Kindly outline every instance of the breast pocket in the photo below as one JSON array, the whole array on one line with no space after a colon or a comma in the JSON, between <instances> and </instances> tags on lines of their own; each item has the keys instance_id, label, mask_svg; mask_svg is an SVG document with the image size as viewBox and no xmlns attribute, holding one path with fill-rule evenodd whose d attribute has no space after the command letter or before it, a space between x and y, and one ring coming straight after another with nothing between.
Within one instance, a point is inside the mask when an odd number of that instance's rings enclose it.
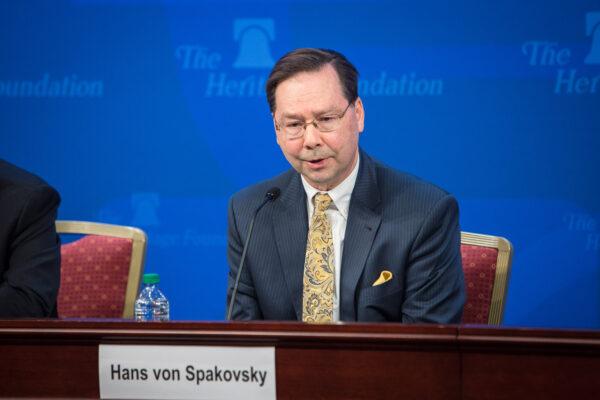
<instances>
[{"instance_id":1,"label":"breast pocket","mask_svg":"<svg viewBox=\"0 0 600 400\"><path fill-rule=\"evenodd\" d=\"M358 321L395 321L397 322L401 320L401 306L403 299L403 290L399 285L397 281L388 281L383 284L364 288L359 292L357 304L357 317Z\"/></svg>"}]
</instances>

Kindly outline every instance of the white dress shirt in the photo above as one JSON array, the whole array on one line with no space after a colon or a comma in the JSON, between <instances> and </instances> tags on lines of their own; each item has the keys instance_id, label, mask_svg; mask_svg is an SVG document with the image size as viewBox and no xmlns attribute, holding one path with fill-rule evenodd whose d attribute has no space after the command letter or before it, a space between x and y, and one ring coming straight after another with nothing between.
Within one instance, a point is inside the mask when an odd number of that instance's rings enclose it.
<instances>
[{"instance_id":1,"label":"white dress shirt","mask_svg":"<svg viewBox=\"0 0 600 400\"><path fill-rule=\"evenodd\" d=\"M302 183L307 196L307 208L309 224L310 225L314 209L313 199L315 194L320 193L328 193L332 200L332 203L326 211L326 213L332 227L332 235L334 246L334 280L335 290L333 306L333 321L339 321L340 310L339 307L340 289L341 263L343 251L343 246L351 196L357 177L360 161L359 157L354 168L348 177L342 181L339 185L332 189L324 192L316 189L309 184L302 175Z\"/></svg>"}]
</instances>

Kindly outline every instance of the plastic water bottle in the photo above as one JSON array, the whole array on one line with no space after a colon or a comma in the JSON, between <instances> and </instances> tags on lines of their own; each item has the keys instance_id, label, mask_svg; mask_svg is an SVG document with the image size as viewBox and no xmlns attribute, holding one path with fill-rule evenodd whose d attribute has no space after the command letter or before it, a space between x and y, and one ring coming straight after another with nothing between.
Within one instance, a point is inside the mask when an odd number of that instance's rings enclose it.
<instances>
[{"instance_id":1,"label":"plastic water bottle","mask_svg":"<svg viewBox=\"0 0 600 400\"><path fill-rule=\"evenodd\" d=\"M135 303L134 310L134 316L136 321L168 321L170 317L169 302L162 292L158 287L160 279L157 273L143 274L143 286Z\"/></svg>"}]
</instances>

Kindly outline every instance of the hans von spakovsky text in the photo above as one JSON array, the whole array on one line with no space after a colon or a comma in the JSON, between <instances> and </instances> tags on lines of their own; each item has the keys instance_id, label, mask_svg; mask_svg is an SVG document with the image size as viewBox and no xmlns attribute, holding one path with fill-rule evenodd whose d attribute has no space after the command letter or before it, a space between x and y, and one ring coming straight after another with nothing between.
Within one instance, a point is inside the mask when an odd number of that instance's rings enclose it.
<instances>
[{"instance_id":1,"label":"hans von spakovsky text","mask_svg":"<svg viewBox=\"0 0 600 400\"><path fill-rule=\"evenodd\" d=\"M260 388L264 385L268 375L268 371L256 369L252 366L244 369L231 369L215 366L208 368L197 368L192 365L187 365L183 372L177 368L128 368L124 367L119 364L111 364L111 380L116 381L146 381L151 380L168 382L185 381L193 382L197 385L204 383L220 382L221 383L245 383L258 384Z\"/></svg>"}]
</instances>

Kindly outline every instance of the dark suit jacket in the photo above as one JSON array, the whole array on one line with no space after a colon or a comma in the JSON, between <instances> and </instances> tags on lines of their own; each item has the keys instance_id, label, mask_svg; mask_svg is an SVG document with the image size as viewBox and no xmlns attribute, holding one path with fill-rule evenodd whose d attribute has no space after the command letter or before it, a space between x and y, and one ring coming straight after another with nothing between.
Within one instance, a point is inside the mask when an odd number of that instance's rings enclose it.
<instances>
[{"instance_id":1,"label":"dark suit jacket","mask_svg":"<svg viewBox=\"0 0 600 400\"><path fill-rule=\"evenodd\" d=\"M340 319L344 321L391 321L404 322L459 323L465 298L460 251L460 235L457 203L453 197L439 188L406 174L395 171L375 161L361 150L359 171L351 199L342 255L340 298ZM229 204L228 257L230 267L227 300L229 302L249 224L255 209L264 200L266 191L275 186L282 190L279 198L262 208L257 216L234 306L233 319L302 320L303 271L308 225L305 193L298 173L291 170L272 179L244 189L233 196ZM391 271L394 277L384 284L372 286L383 270Z\"/></svg>"},{"instance_id":2,"label":"dark suit jacket","mask_svg":"<svg viewBox=\"0 0 600 400\"><path fill-rule=\"evenodd\" d=\"M55 228L55 221L60 198L56 191L39 178L0 159L0 317L6 318L19 317L41 317L56 316L56 301L60 280L60 244Z\"/></svg>"}]
</instances>

